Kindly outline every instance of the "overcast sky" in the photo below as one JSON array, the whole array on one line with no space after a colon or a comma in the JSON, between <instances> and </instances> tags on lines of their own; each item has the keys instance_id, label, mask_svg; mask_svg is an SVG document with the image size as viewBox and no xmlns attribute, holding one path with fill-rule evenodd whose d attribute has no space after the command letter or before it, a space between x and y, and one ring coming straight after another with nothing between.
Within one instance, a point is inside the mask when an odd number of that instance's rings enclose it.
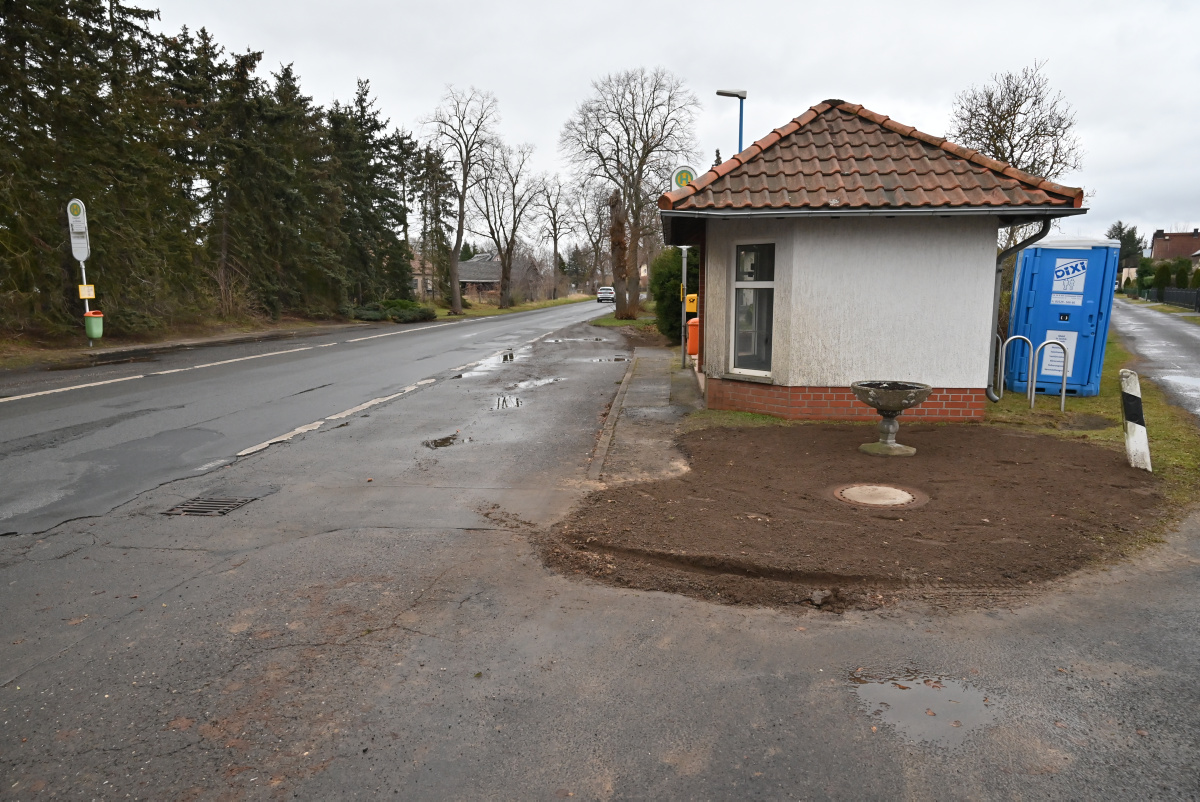
<instances>
[{"instance_id":1,"label":"overcast sky","mask_svg":"<svg viewBox=\"0 0 1200 802\"><path fill-rule=\"evenodd\" d=\"M351 98L357 77L370 79L383 112L398 126L419 132L418 120L436 106L447 84L491 90L499 100L505 139L535 144L542 168L565 171L556 146L562 125L598 75L627 68L664 66L682 77L703 103L696 130L700 155L694 167L708 168L718 147L725 159L737 150L737 100L714 97L716 88L747 89L745 139L747 145L824 98L844 98L935 135L945 134L955 93L1000 71L1016 71L1041 59L1051 83L1074 107L1085 156L1083 169L1059 182L1088 188L1090 213L1063 223L1063 234L1098 237L1117 218L1148 234L1157 228L1192 230L1200 221L1200 2L922 2L673 2L609 0L584 5L565 2L392 2L287 0L135 0L135 4L160 8L162 30L207 27L228 50L263 50L266 71L292 62L305 89L319 105Z\"/></svg>"}]
</instances>

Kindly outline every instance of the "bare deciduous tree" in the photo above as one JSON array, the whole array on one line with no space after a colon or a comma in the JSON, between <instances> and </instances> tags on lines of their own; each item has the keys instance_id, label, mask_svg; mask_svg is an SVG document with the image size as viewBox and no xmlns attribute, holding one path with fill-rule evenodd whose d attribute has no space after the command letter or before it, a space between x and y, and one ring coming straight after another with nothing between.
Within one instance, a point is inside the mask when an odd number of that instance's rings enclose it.
<instances>
[{"instance_id":1,"label":"bare deciduous tree","mask_svg":"<svg viewBox=\"0 0 1200 802\"><path fill-rule=\"evenodd\" d=\"M571 162L583 168L590 176L604 180L619 190L624 201L624 222L630 229L624 275L638 275L638 256L646 210L669 185L670 174L678 162L695 154L692 128L699 102L678 77L661 67L649 72L644 67L607 75L593 82L593 95L579 105L564 127L560 139L560 146ZM617 286L615 278L617 317L627 319L636 316L637 292L632 295L632 312L629 295Z\"/></svg>"},{"instance_id":2,"label":"bare deciduous tree","mask_svg":"<svg viewBox=\"0 0 1200 802\"><path fill-rule=\"evenodd\" d=\"M499 120L497 101L491 93L471 88L464 92L449 85L440 105L423 123L432 129L433 136L442 152L448 168L454 176L457 199L456 233L450 256L451 314L462 314L461 288L459 282L459 261L466 224L468 199L484 177L482 162L494 138L496 125Z\"/></svg>"},{"instance_id":3,"label":"bare deciduous tree","mask_svg":"<svg viewBox=\"0 0 1200 802\"><path fill-rule=\"evenodd\" d=\"M602 267L605 254L605 244L609 227L608 210L608 201L599 182L590 180L577 187L569 196L569 214L572 233L587 243L589 254L589 283L593 292L604 279Z\"/></svg>"},{"instance_id":4,"label":"bare deciduous tree","mask_svg":"<svg viewBox=\"0 0 1200 802\"><path fill-rule=\"evenodd\" d=\"M1033 175L1052 180L1081 167L1083 151L1074 132L1075 114L1061 92L1054 93L1042 71L1046 61L1041 61L1020 71L994 74L990 82L981 87L973 86L956 95L948 137L951 141L972 148Z\"/></svg>"},{"instance_id":5,"label":"bare deciduous tree","mask_svg":"<svg viewBox=\"0 0 1200 802\"><path fill-rule=\"evenodd\" d=\"M1046 61L1040 61L1019 71L993 74L989 83L979 87L973 86L956 95L947 138L956 143L977 150L985 155L1008 163L1020 170L1052 181L1081 168L1083 151L1075 132L1075 113L1060 91L1054 92L1042 70ZM1027 236L1028 227L1011 227L1002 234L1002 245L1007 248Z\"/></svg>"},{"instance_id":6,"label":"bare deciduous tree","mask_svg":"<svg viewBox=\"0 0 1200 802\"><path fill-rule=\"evenodd\" d=\"M569 228L568 211L568 200L559 176L556 174L544 180L537 202L537 207L542 226L542 235L552 244L551 275L554 281L552 295L557 296L556 292L560 275L560 243Z\"/></svg>"},{"instance_id":7,"label":"bare deciduous tree","mask_svg":"<svg viewBox=\"0 0 1200 802\"><path fill-rule=\"evenodd\" d=\"M521 145L515 148L493 141L486 152L478 191L471 196L471 204L480 229L477 233L488 237L495 246L501 263L500 308L511 306L511 282L513 262L523 227L534 213L533 207L542 191L544 180L532 171L531 160L533 149L532 145Z\"/></svg>"},{"instance_id":8,"label":"bare deciduous tree","mask_svg":"<svg viewBox=\"0 0 1200 802\"><path fill-rule=\"evenodd\" d=\"M1042 71L1046 61L1036 62L1020 71L993 74L989 83L979 87L973 86L956 95L947 139L971 148L1032 175L1054 180L1081 167L1083 152L1075 131L1075 114L1062 93L1053 91ZM1011 226L999 232L998 249L1010 248L1033 234L1039 223ZM1011 286L1016 258L1014 254L1002 266L999 287ZM1007 336L1008 311L1002 299L998 319L1000 332Z\"/></svg>"}]
</instances>

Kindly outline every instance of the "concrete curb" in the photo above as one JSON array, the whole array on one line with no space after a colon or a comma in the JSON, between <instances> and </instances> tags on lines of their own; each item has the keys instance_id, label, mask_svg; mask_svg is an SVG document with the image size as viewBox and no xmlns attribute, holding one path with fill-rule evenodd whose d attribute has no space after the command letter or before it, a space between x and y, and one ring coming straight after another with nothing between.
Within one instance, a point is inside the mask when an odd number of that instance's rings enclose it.
<instances>
[{"instance_id":1,"label":"concrete curb","mask_svg":"<svg viewBox=\"0 0 1200 802\"><path fill-rule=\"evenodd\" d=\"M620 414L628 388L631 383L637 361L636 353L631 358L620 387L610 408L590 465L588 471L588 480L598 481L602 474L604 465L613 441L617 420Z\"/></svg>"},{"instance_id":2,"label":"concrete curb","mask_svg":"<svg viewBox=\"0 0 1200 802\"><path fill-rule=\"evenodd\" d=\"M368 324L344 324L338 325L281 331L256 332L213 338L164 342L115 348L92 353L84 352L74 354L72 358L61 361L45 362L30 367L35 368L72 369L122 363L143 356L150 356L184 350L207 347L213 347L333 334L350 330L359 330L371 328Z\"/></svg>"}]
</instances>

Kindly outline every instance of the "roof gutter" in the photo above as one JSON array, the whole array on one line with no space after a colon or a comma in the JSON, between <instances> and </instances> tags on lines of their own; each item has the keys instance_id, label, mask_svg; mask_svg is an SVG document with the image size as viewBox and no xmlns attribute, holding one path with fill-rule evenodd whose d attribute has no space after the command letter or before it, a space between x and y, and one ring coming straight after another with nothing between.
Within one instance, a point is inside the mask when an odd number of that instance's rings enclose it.
<instances>
[{"instance_id":1,"label":"roof gutter","mask_svg":"<svg viewBox=\"0 0 1200 802\"><path fill-rule=\"evenodd\" d=\"M998 355L996 339L1001 293L1001 287L1003 264L1008 258L1044 238L1050 232L1051 220L1048 216L1042 220L1040 229L1035 234L1011 247L1004 250L998 255L996 265L994 295L990 334L989 381L985 392L988 399L994 403L1000 401L1000 396L995 392L996 374L996 366ZM1033 381L1033 377L1029 376L1026 380ZM999 381L1003 382L1005 377L999 377Z\"/></svg>"},{"instance_id":2,"label":"roof gutter","mask_svg":"<svg viewBox=\"0 0 1200 802\"><path fill-rule=\"evenodd\" d=\"M762 218L875 216L880 217L935 216L1019 216L1037 218L1053 218L1071 216L1087 213L1088 209L1081 207L1043 206L975 206L971 207L903 207L899 208L825 207L808 207L741 211L721 210L659 210L660 217L733 219Z\"/></svg>"}]
</instances>

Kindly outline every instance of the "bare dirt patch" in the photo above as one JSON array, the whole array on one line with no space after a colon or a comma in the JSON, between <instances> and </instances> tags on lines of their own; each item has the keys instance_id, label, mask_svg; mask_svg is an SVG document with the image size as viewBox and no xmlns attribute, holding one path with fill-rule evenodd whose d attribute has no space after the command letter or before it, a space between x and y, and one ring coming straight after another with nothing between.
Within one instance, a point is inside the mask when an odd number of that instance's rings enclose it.
<instances>
[{"instance_id":1,"label":"bare dirt patch","mask_svg":"<svg viewBox=\"0 0 1200 802\"><path fill-rule=\"evenodd\" d=\"M1129 468L1120 452L1076 440L985 426L915 425L901 427L901 440L919 449L915 458L881 458L860 453L856 447L875 438L875 427L831 424L705 429L682 434L677 443L690 460L692 471L676 478L613 488L591 494L569 517L538 538L543 557L550 566L621 586L673 592L726 603L780 606L805 604L826 608L875 607L901 597L946 594L981 601L1007 599L1086 566L1118 558L1147 539L1166 510L1156 477ZM929 499L906 508L866 508L836 500L835 491L851 483L894 485Z\"/></svg>"},{"instance_id":2,"label":"bare dirt patch","mask_svg":"<svg viewBox=\"0 0 1200 802\"><path fill-rule=\"evenodd\" d=\"M630 347L665 347L671 344L669 339L662 334L652 325L627 325L618 329L627 339Z\"/></svg>"}]
</instances>

